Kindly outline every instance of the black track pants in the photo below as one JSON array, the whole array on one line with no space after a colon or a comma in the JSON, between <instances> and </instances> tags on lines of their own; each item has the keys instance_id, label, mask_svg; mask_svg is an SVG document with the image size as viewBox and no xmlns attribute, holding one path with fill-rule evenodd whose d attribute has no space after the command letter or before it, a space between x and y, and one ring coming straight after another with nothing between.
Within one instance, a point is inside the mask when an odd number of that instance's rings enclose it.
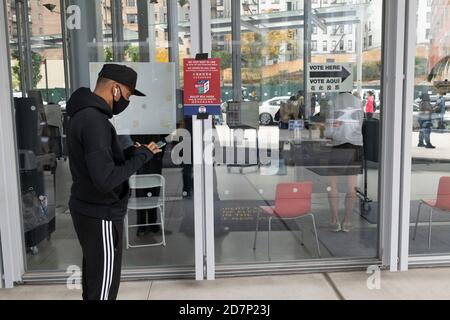
<instances>
[{"instance_id":1,"label":"black track pants","mask_svg":"<svg viewBox=\"0 0 450 320\"><path fill-rule=\"evenodd\" d=\"M77 235L82 248L83 255L82 276L83 300L116 300L120 284L123 234L123 220L111 221L96 219L84 216L72 211L72 218Z\"/></svg>"}]
</instances>

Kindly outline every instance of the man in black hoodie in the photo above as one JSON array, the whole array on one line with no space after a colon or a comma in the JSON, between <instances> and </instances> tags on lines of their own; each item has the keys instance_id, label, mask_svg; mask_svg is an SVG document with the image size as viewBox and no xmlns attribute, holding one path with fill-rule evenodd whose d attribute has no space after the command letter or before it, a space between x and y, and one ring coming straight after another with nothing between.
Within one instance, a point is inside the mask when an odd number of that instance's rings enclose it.
<instances>
[{"instance_id":1,"label":"man in black hoodie","mask_svg":"<svg viewBox=\"0 0 450 320\"><path fill-rule=\"evenodd\" d=\"M123 222L129 197L128 179L156 154L162 151L153 142L148 145L135 144L124 152L118 141L116 130L109 120L126 109L131 95L146 96L135 88L137 79L136 72L125 66L107 63L99 74L96 88L93 93L87 88L79 88L68 101L67 110L70 119L68 131L68 144L70 165L73 181L69 206L74 225L83 252L82 283L84 300L115 300L119 289L121 270Z\"/></svg>"}]
</instances>

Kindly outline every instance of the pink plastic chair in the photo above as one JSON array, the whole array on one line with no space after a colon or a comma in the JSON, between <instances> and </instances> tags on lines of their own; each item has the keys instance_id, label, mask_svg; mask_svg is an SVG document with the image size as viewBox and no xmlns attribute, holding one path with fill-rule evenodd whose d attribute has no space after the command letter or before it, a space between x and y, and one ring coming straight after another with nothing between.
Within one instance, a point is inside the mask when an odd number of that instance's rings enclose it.
<instances>
[{"instance_id":1,"label":"pink plastic chair","mask_svg":"<svg viewBox=\"0 0 450 320\"><path fill-rule=\"evenodd\" d=\"M280 184L277 186L276 193L275 206L265 206L259 207L265 212L270 215L269 219L268 240L268 256L270 261L270 237L272 222L273 219L287 220L292 219L298 219L307 217L311 217L312 219L319 258L321 256L317 230L314 216L311 211L312 182L306 182L304 183L290 183ZM256 250L256 244L259 227L260 217L260 213L258 211L253 250ZM302 246L303 244L303 229L302 231Z\"/></svg>"},{"instance_id":2,"label":"pink plastic chair","mask_svg":"<svg viewBox=\"0 0 450 320\"><path fill-rule=\"evenodd\" d=\"M423 204L430 207L429 223L428 240L428 248L431 249L431 237L432 217L434 209L450 212L450 177L441 177L439 184L437 198L436 200L421 200L418 210L415 226L415 229L413 239L414 241L416 238L417 230L421 209Z\"/></svg>"}]
</instances>

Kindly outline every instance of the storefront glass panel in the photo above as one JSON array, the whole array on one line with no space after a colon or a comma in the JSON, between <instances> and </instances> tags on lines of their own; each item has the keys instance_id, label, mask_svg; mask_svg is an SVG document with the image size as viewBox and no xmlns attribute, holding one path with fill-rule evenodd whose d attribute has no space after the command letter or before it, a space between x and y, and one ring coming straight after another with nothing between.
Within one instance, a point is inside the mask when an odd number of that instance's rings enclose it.
<instances>
[{"instance_id":1,"label":"storefront glass panel","mask_svg":"<svg viewBox=\"0 0 450 320\"><path fill-rule=\"evenodd\" d=\"M300 261L315 259L354 258L378 258L379 224L378 196L381 107L382 1L342 1L336 2L312 1L305 16L304 1L242 1L232 9L233 1L212 1L212 36L214 40L212 56L222 57L222 116L216 117L214 125L214 214L216 239L215 254L217 264ZM305 87L304 66L312 71ZM239 32L233 36L234 26L240 26ZM310 32L304 33L305 19ZM233 68L240 68L240 73L233 72ZM236 47L236 36L241 37Z\"/></svg>"},{"instance_id":2,"label":"storefront glass panel","mask_svg":"<svg viewBox=\"0 0 450 320\"><path fill-rule=\"evenodd\" d=\"M114 123L124 148L135 142L146 143L167 140L165 150L136 174L152 174L165 184L130 193L132 197L158 197L163 204L158 208L146 208L128 211L128 244L124 238L123 264L124 268L171 267L194 267L194 206L192 194L192 165L182 165L172 151L182 142L190 145L189 121L183 121L180 88L182 73L174 61L190 55L191 46L189 1L179 1L169 10L167 1L150 2L145 0L128 1L102 0L65 1L67 10L61 10L60 0L39 1L7 1L12 71L15 102L17 137L19 151L23 227L25 234L27 272L66 271L71 266L81 265L82 255L68 207L72 180L67 155L66 132L69 119L66 113L66 87L72 92L81 87L94 88L99 68L106 62L126 63L139 72L138 84L148 96L147 101L131 97L132 105ZM15 11L18 2L24 2L29 14L28 23L21 23ZM66 12L68 47L64 55L60 12ZM170 14L178 13L173 36L169 35ZM164 222L164 238L161 226L132 227L137 224L148 224ZM22 95L35 100L21 100ZM154 247L131 247L150 244ZM64 59L68 68L64 69ZM157 245L164 240L165 245ZM23 6L18 12L24 12Z\"/></svg>"},{"instance_id":3,"label":"storefront glass panel","mask_svg":"<svg viewBox=\"0 0 450 320\"><path fill-rule=\"evenodd\" d=\"M411 198L409 251L411 255L425 255L446 254L450 253L450 218L448 214L450 207L448 206L450 193L449 183L450 169L449 157L450 153L449 130L450 100L449 87L446 82L449 77L448 59L450 51L448 33L450 6L449 1L435 1L419 0L417 15L417 32L415 66L414 93L413 113L412 148Z\"/></svg>"}]
</instances>

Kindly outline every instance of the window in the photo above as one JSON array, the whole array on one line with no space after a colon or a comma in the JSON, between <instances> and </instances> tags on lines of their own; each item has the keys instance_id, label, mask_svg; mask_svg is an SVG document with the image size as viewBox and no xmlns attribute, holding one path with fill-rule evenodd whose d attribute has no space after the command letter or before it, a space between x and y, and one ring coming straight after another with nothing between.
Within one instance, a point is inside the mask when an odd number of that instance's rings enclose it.
<instances>
[{"instance_id":1,"label":"window","mask_svg":"<svg viewBox=\"0 0 450 320\"><path fill-rule=\"evenodd\" d=\"M221 155L214 168L216 184L214 194L220 205L215 206L215 215L222 216L238 230L248 233L250 244L246 246L247 253L238 256L239 250L217 261L222 264L239 261L247 262L273 261L318 258L313 232L308 233L311 245L303 253L297 252L298 242L287 232L278 232L279 237L267 256L267 234L257 238L256 251L252 250L257 215L261 214L261 223L268 232L267 216L258 208L276 203L277 190L283 182L312 181L319 177L323 186L315 185L313 211L323 222L323 231L319 237L329 245L331 257L368 256L377 256L378 220L376 211L369 222L354 212L360 210L359 201L354 201L354 208L347 206L346 217L355 221L355 228L364 235L360 239L336 235L327 228L332 217L337 231L344 218L345 190L355 190L354 186L364 184L362 171L355 172L352 179L332 180L326 168L306 170L307 165L316 166L323 160L320 140L326 137L327 120L349 122L363 121L362 102L355 96L349 97L354 107L350 112L344 111L348 106L343 105L333 110L328 109L340 92L354 90L359 83L353 82L344 89L336 80L310 79L308 97L302 96L307 107L301 108L300 92L304 85L305 69L302 8L298 8L299 12L289 12L288 1L280 1L280 6L269 0L265 6L258 0L227 0L228 4L235 2L260 4L263 16L245 14L240 31L241 41L233 46L232 37L228 34L232 29L230 21L212 21L213 46L212 57L222 58L221 88L223 101L240 99L245 107L256 111L253 116L255 124L259 122L261 130L250 130L241 138L236 139L236 146L242 146L242 161L236 153L229 159ZM311 30L314 35L309 41L311 64L340 63L362 64L363 68L354 68L355 79L361 79L364 87L380 90L381 75L378 71L380 63L381 48L375 48L357 60L355 53L346 50L355 48L355 41L363 42L355 37L350 25L359 21L368 21L366 16L377 23L381 28L373 28L381 33L382 11L375 13L375 8L382 8L383 0L357 1L358 5L363 2L367 10L356 10L355 6L343 1L337 1L332 8L317 9L329 29L329 35L323 36L318 20L313 20ZM299 117L320 122L319 126L299 133L303 138L316 140L307 145L312 146L310 162L301 161L305 143L296 145L289 131L289 119L298 119ZM261 144L274 146L269 154L275 155L274 170L268 166L259 171L243 169L258 163L257 152ZM219 150L225 143L231 147L234 133L224 116L215 127ZM372 177L370 193L377 197L378 183L377 164L370 168ZM239 245L241 238L237 232L231 232L226 241ZM283 223L279 223L278 231L294 231ZM236 188L245 181L245 189L250 191L245 195ZM349 182L350 188L339 191L336 185ZM318 72L317 78L329 76L329 72ZM361 127L356 127L355 135L361 136ZM362 249L358 252L352 250L354 243ZM295 40L289 35L291 29L296 33ZM363 243L370 236L369 248ZM232 69L242 64L241 72ZM301 6L303 1L290 1ZM314 117L321 108L321 117ZM342 113L335 118L335 111ZM225 138L220 142L222 133ZM333 196L326 190L332 190ZM381 34L373 35L381 38Z\"/></svg>"},{"instance_id":2,"label":"window","mask_svg":"<svg viewBox=\"0 0 450 320\"><path fill-rule=\"evenodd\" d=\"M127 14L127 23L130 24L137 24L138 22L138 18L137 14Z\"/></svg>"},{"instance_id":3,"label":"window","mask_svg":"<svg viewBox=\"0 0 450 320\"><path fill-rule=\"evenodd\" d=\"M127 0L127 6L130 7L136 7L136 0Z\"/></svg>"}]
</instances>

